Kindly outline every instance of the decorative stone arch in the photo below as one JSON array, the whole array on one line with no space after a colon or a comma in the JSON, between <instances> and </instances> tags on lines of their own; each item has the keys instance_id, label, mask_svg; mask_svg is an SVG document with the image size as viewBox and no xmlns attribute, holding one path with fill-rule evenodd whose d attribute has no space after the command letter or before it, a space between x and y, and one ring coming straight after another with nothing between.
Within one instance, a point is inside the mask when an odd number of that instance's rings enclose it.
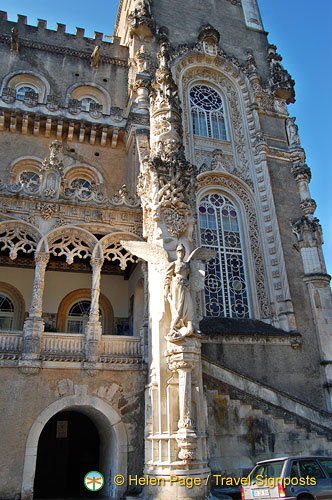
<instances>
[{"instance_id":1,"label":"decorative stone arch","mask_svg":"<svg viewBox=\"0 0 332 500\"><path fill-rule=\"evenodd\" d=\"M103 255L106 260L113 261L119 261L120 269L125 269L128 262L136 262L137 258L128 251L123 249L122 245L120 244L120 240L135 240L142 241L138 236L132 233L126 232L116 232L105 235L99 242L102 250ZM97 256L95 253L98 249L95 249L92 257Z\"/></svg>"},{"instance_id":2,"label":"decorative stone arch","mask_svg":"<svg viewBox=\"0 0 332 500\"><path fill-rule=\"evenodd\" d=\"M68 312L70 307L73 303L82 299L91 300L91 289L83 288L85 289L78 289L71 292L64 297L61 302L58 309L57 320L57 332L66 332L66 320ZM114 313L113 308L108 298L104 294L100 293L99 299L99 303L103 310L104 314L104 330L105 334L110 335L114 334Z\"/></svg>"},{"instance_id":3,"label":"decorative stone arch","mask_svg":"<svg viewBox=\"0 0 332 500\"><path fill-rule=\"evenodd\" d=\"M18 182L20 174L23 172L28 171L40 174L40 169L42 165L42 160L36 157L32 156L23 156L25 157L20 157L11 162L10 167L10 177L9 182L12 183Z\"/></svg>"},{"instance_id":4,"label":"decorative stone arch","mask_svg":"<svg viewBox=\"0 0 332 500\"><path fill-rule=\"evenodd\" d=\"M63 226L52 230L43 237L37 248L37 252L43 251L59 256L66 255L66 260L69 265L73 263L74 257L77 257L85 259L91 256L94 248L98 241L94 235L85 229L75 226Z\"/></svg>"},{"instance_id":5,"label":"decorative stone arch","mask_svg":"<svg viewBox=\"0 0 332 500\"><path fill-rule=\"evenodd\" d=\"M35 252L38 244L42 239L42 235L36 227L29 223L23 221L13 220L7 220L0 223L0 250L9 249L9 255L12 260L16 259L18 252L21 252L26 254Z\"/></svg>"},{"instance_id":6,"label":"decorative stone arch","mask_svg":"<svg viewBox=\"0 0 332 500\"><path fill-rule=\"evenodd\" d=\"M25 314L25 302L23 296L19 290L11 284L4 282L0 281L0 293L9 297L12 302L14 306L14 315L13 330L22 330Z\"/></svg>"},{"instance_id":7,"label":"decorative stone arch","mask_svg":"<svg viewBox=\"0 0 332 500\"><path fill-rule=\"evenodd\" d=\"M93 82L77 82L68 88L67 91L65 101L65 105L68 106L69 100L74 99L80 100L85 97L89 97L93 98L99 102L103 107L103 113L108 114L110 113L111 103L111 99L109 93L101 86Z\"/></svg>"},{"instance_id":8,"label":"decorative stone arch","mask_svg":"<svg viewBox=\"0 0 332 500\"><path fill-rule=\"evenodd\" d=\"M201 199L206 193L217 190L222 191L235 200L240 209L243 220L247 223L242 225L248 229L245 230L251 252L252 263L250 271L250 282L256 284L256 293L258 304L258 309L261 319L271 319L272 314L267 293L267 284L261 246L261 240L259 234L259 228L256 213L256 209L253 196L247 185L242 181L231 175L218 172L207 172L198 175L197 182L197 200ZM251 260L249 256L249 260L249 264Z\"/></svg>"},{"instance_id":9,"label":"decorative stone arch","mask_svg":"<svg viewBox=\"0 0 332 500\"><path fill-rule=\"evenodd\" d=\"M111 406L101 399L97 397L88 395L74 395L64 397L52 403L40 413L32 425L29 432L26 443L23 476L21 495L22 500L33 500L34 480L35 476L38 445L40 435L44 427L52 416L64 410L69 410L79 411L86 415L93 421L97 428L101 439L101 452L100 456L102 464L101 469L105 479L104 495L117 500L123 497L126 490L127 478L127 464L128 442L125 426L117 412ZM116 486L114 483L114 477L118 474L124 476L125 480L123 486Z\"/></svg>"},{"instance_id":10,"label":"decorative stone arch","mask_svg":"<svg viewBox=\"0 0 332 500\"><path fill-rule=\"evenodd\" d=\"M179 93L181 97L183 110L183 119L185 143L190 161L195 163L193 137L191 132L190 119L189 89L196 83L204 83L219 91L224 98L224 103L227 113L230 118L228 125L231 129L232 149L234 160L233 170L238 176L247 181L255 175L254 166L254 159L250 139L254 140L257 131L255 127L246 127L245 123L255 123L250 106L252 99L252 89L248 79L236 65L217 55L212 65L210 59L201 53L190 52L175 61L173 69L179 89ZM222 145L224 141L218 141Z\"/></svg>"},{"instance_id":11,"label":"decorative stone arch","mask_svg":"<svg viewBox=\"0 0 332 500\"><path fill-rule=\"evenodd\" d=\"M45 103L46 96L50 94L50 85L46 78L38 72L25 70L26 71L20 71L12 72L6 75L2 82L1 92L5 88L9 87L12 88L16 88L20 84L31 85L39 90L39 102Z\"/></svg>"}]
</instances>

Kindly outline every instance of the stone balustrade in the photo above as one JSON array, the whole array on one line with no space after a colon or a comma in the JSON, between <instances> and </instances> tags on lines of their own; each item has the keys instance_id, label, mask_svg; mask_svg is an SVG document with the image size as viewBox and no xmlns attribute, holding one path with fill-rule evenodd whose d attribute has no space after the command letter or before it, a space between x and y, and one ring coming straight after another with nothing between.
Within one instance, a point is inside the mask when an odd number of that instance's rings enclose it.
<instances>
[{"instance_id":1,"label":"stone balustrade","mask_svg":"<svg viewBox=\"0 0 332 500\"><path fill-rule=\"evenodd\" d=\"M80 362L85 360L85 335L62 333L43 333L41 344L41 361L68 362ZM122 365L140 365L142 361L141 352L141 339L138 337L103 335L100 344L100 361L104 367L116 364ZM23 341L23 331L6 331L2 330L0 333L0 360L19 360L21 356Z\"/></svg>"},{"instance_id":2,"label":"stone balustrade","mask_svg":"<svg viewBox=\"0 0 332 500\"><path fill-rule=\"evenodd\" d=\"M10 330L4 330L0 332L0 360L7 359L19 359L20 353L22 349L23 337L23 332L14 330L8 331Z\"/></svg>"}]
</instances>

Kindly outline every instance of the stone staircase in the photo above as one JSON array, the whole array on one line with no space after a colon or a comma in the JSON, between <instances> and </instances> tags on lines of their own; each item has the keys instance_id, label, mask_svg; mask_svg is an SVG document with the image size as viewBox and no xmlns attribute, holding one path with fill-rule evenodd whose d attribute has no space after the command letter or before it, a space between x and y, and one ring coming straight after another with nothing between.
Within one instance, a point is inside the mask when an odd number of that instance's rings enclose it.
<instances>
[{"instance_id":1,"label":"stone staircase","mask_svg":"<svg viewBox=\"0 0 332 500\"><path fill-rule=\"evenodd\" d=\"M203 376L208 406L208 424L210 465L212 472L226 476L235 475L239 477L247 473L256 461L278 457L300 455L325 455L332 456L332 414L323 411L293 397L250 378L239 374L205 358L202 358Z\"/></svg>"}]
</instances>

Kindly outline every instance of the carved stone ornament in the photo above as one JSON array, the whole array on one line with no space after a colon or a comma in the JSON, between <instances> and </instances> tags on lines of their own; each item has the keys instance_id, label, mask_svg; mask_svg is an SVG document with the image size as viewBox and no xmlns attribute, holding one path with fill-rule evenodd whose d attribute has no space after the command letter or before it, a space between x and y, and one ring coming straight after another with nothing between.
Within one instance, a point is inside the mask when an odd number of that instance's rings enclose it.
<instances>
[{"instance_id":1,"label":"carved stone ornament","mask_svg":"<svg viewBox=\"0 0 332 500\"><path fill-rule=\"evenodd\" d=\"M8 249L9 251L9 256L11 260L15 260L19 251L20 251L26 254L32 253L35 251L38 240L26 230L22 228L18 227L13 227L13 223L8 223L10 224L1 225L0 234L0 248L2 251Z\"/></svg>"},{"instance_id":2,"label":"carved stone ornament","mask_svg":"<svg viewBox=\"0 0 332 500\"><path fill-rule=\"evenodd\" d=\"M297 237L300 247L310 247L315 246L322 245L323 241L322 234L322 229L318 219L309 215L305 215L300 218L291 224L292 228L292 231Z\"/></svg>"},{"instance_id":3,"label":"carved stone ornament","mask_svg":"<svg viewBox=\"0 0 332 500\"><path fill-rule=\"evenodd\" d=\"M100 45L96 45L91 55L91 61L90 63L91 67L97 69L99 66L101 57L100 56Z\"/></svg>"},{"instance_id":4,"label":"carved stone ornament","mask_svg":"<svg viewBox=\"0 0 332 500\"><path fill-rule=\"evenodd\" d=\"M48 95L47 98L46 106L49 111L57 111L59 108L59 104L60 100L59 96L55 95Z\"/></svg>"},{"instance_id":5,"label":"carved stone ornament","mask_svg":"<svg viewBox=\"0 0 332 500\"><path fill-rule=\"evenodd\" d=\"M7 87L3 89L1 97L4 102L8 104L12 104L16 99L16 90L13 88Z\"/></svg>"},{"instance_id":6,"label":"carved stone ornament","mask_svg":"<svg viewBox=\"0 0 332 500\"><path fill-rule=\"evenodd\" d=\"M307 183L309 183L311 179L311 171L307 164L301 163L296 163L298 164L293 164L292 168L292 172L296 182L300 182L303 181Z\"/></svg>"},{"instance_id":7,"label":"carved stone ornament","mask_svg":"<svg viewBox=\"0 0 332 500\"><path fill-rule=\"evenodd\" d=\"M128 18L128 24L130 27L130 37L136 35L142 38L147 37L152 37L155 32L156 26L155 22L151 15L151 9L150 0L134 0L134 10L129 13Z\"/></svg>"},{"instance_id":8,"label":"carved stone ornament","mask_svg":"<svg viewBox=\"0 0 332 500\"><path fill-rule=\"evenodd\" d=\"M45 203L41 203L39 206L39 209L41 217L45 220L49 220L55 216L55 215L58 211L58 206L54 204Z\"/></svg>"},{"instance_id":9,"label":"carved stone ornament","mask_svg":"<svg viewBox=\"0 0 332 500\"><path fill-rule=\"evenodd\" d=\"M13 27L11 30L11 52L12 54L16 54L19 50L19 40L18 33L17 29Z\"/></svg>"},{"instance_id":10,"label":"carved stone ornament","mask_svg":"<svg viewBox=\"0 0 332 500\"><path fill-rule=\"evenodd\" d=\"M277 48L275 45L268 45L268 60L270 64L270 79L269 81L271 89L276 96L281 98L285 100L287 104L295 102L295 96L294 87L295 83L289 74L283 67L281 63L282 57L276 52Z\"/></svg>"},{"instance_id":11,"label":"carved stone ornament","mask_svg":"<svg viewBox=\"0 0 332 500\"><path fill-rule=\"evenodd\" d=\"M92 250L95 243L92 236L87 236L83 239L81 232L72 228L63 228L59 233L49 244L49 253L58 256L65 256L67 264L71 265L76 257L81 259L85 259L91 256Z\"/></svg>"},{"instance_id":12,"label":"carved stone ornament","mask_svg":"<svg viewBox=\"0 0 332 500\"><path fill-rule=\"evenodd\" d=\"M23 102L26 106L31 107L35 107L38 103L39 94L32 90L25 92Z\"/></svg>"},{"instance_id":13,"label":"carved stone ornament","mask_svg":"<svg viewBox=\"0 0 332 500\"><path fill-rule=\"evenodd\" d=\"M202 26L198 35L198 39L203 45L203 49L205 54L209 56L217 56L218 44L220 39L220 35L218 31L214 27L209 24Z\"/></svg>"},{"instance_id":14,"label":"carved stone ornament","mask_svg":"<svg viewBox=\"0 0 332 500\"><path fill-rule=\"evenodd\" d=\"M110 200L112 205L115 206L140 207L140 201L137 197L130 194L129 193L125 184L119 190L119 192L113 195L113 196Z\"/></svg>"},{"instance_id":15,"label":"carved stone ornament","mask_svg":"<svg viewBox=\"0 0 332 500\"><path fill-rule=\"evenodd\" d=\"M194 200L195 186L195 168L187 163L180 157L177 163L176 157L164 155L165 161L158 157L145 163L143 167L144 169L139 176L138 180L137 191L141 199L143 210L144 233L147 237L152 236L154 223L163 215L168 232L174 237L178 237L186 231L189 223L189 217Z\"/></svg>"},{"instance_id":16,"label":"carved stone ornament","mask_svg":"<svg viewBox=\"0 0 332 500\"><path fill-rule=\"evenodd\" d=\"M317 207L317 205L314 199L309 198L302 200L300 203L300 207L306 215L313 215Z\"/></svg>"},{"instance_id":17,"label":"carved stone ornament","mask_svg":"<svg viewBox=\"0 0 332 500\"><path fill-rule=\"evenodd\" d=\"M288 139L289 145L292 146L300 146L300 139L298 133L298 127L295 123L296 118L295 117L291 117L286 119L286 128Z\"/></svg>"}]
</instances>

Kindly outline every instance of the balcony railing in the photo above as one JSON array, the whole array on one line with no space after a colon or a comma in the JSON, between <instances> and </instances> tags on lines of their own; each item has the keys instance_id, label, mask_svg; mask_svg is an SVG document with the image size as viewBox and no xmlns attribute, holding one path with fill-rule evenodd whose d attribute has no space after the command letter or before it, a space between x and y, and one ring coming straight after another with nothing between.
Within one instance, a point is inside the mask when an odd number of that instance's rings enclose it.
<instances>
[{"instance_id":1,"label":"balcony railing","mask_svg":"<svg viewBox=\"0 0 332 500\"><path fill-rule=\"evenodd\" d=\"M85 343L85 335L62 333L47 333L45 332L42 337L41 348L41 361L71 362L77 362L84 361L85 357L84 351ZM109 368L114 364L128 365L136 365L140 364L142 360L141 349L141 339L138 337L120 336L102 335L100 345L100 361L106 367L107 364ZM21 356L23 344L23 331L1 331L0 333L0 359L7 359L18 360Z\"/></svg>"},{"instance_id":2,"label":"balcony railing","mask_svg":"<svg viewBox=\"0 0 332 500\"><path fill-rule=\"evenodd\" d=\"M23 332L15 330L7 331L9 330L2 330L0 333L0 359L19 359L22 348L23 338Z\"/></svg>"}]
</instances>

